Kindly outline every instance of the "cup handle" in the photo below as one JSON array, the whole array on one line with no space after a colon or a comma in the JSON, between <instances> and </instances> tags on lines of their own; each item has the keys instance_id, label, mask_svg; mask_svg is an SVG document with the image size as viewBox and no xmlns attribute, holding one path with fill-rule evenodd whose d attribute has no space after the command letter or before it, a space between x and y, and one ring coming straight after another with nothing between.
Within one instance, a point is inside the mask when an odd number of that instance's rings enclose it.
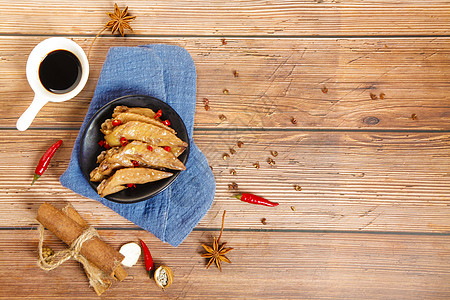
<instances>
[{"instance_id":1,"label":"cup handle","mask_svg":"<svg viewBox=\"0 0 450 300\"><path fill-rule=\"evenodd\" d=\"M37 96L35 96L31 104L18 120L16 124L16 128L20 131L25 131L29 127L39 111L48 101L41 98Z\"/></svg>"}]
</instances>

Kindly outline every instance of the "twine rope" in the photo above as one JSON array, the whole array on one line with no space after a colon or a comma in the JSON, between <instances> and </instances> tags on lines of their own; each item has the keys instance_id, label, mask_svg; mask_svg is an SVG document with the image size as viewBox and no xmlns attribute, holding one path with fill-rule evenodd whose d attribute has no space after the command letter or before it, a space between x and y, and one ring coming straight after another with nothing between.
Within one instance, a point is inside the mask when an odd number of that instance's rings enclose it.
<instances>
[{"instance_id":1,"label":"twine rope","mask_svg":"<svg viewBox=\"0 0 450 300\"><path fill-rule=\"evenodd\" d=\"M38 260L38 264L41 269L48 271L52 270L58 267L66 261L72 258L83 264L83 265L90 274L91 272L92 266L86 258L80 254L81 248L84 243L94 237L99 237L97 231L92 227L87 227L79 237L71 244L69 248L55 253L50 260L44 258L42 252L43 245L45 233L44 226L40 223L38 227L39 235L39 244L38 249L39 255Z\"/></svg>"}]
</instances>

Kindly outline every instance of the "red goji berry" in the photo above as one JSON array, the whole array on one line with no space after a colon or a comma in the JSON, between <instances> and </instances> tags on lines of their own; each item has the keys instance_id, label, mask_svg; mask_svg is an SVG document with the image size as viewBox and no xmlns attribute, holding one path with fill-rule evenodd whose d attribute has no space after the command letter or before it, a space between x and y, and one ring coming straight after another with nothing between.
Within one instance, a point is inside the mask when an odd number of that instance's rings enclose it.
<instances>
[{"instance_id":1,"label":"red goji berry","mask_svg":"<svg viewBox=\"0 0 450 300\"><path fill-rule=\"evenodd\" d=\"M165 150L169 152L171 152L171 147L169 146L165 146L164 149Z\"/></svg>"},{"instance_id":2,"label":"red goji berry","mask_svg":"<svg viewBox=\"0 0 450 300\"><path fill-rule=\"evenodd\" d=\"M148 145L147 148L149 151L153 151L153 150L152 146Z\"/></svg>"},{"instance_id":3,"label":"red goji berry","mask_svg":"<svg viewBox=\"0 0 450 300\"><path fill-rule=\"evenodd\" d=\"M127 184L127 187L130 188L136 188L136 185L134 184Z\"/></svg>"},{"instance_id":4,"label":"red goji berry","mask_svg":"<svg viewBox=\"0 0 450 300\"><path fill-rule=\"evenodd\" d=\"M104 146L105 142L106 141L102 140L97 143L102 147Z\"/></svg>"},{"instance_id":5,"label":"red goji berry","mask_svg":"<svg viewBox=\"0 0 450 300\"><path fill-rule=\"evenodd\" d=\"M103 147L106 149L110 149L111 147L105 140Z\"/></svg>"},{"instance_id":6,"label":"red goji berry","mask_svg":"<svg viewBox=\"0 0 450 300\"><path fill-rule=\"evenodd\" d=\"M135 160L132 161L133 166L138 167L139 166L139 162Z\"/></svg>"}]
</instances>

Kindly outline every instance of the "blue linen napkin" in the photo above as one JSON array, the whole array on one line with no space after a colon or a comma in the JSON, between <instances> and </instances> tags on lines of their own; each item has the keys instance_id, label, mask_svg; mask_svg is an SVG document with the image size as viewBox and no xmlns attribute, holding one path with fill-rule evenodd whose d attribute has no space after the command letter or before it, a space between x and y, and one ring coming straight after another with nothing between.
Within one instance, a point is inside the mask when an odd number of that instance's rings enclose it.
<instances>
[{"instance_id":1,"label":"blue linen napkin","mask_svg":"<svg viewBox=\"0 0 450 300\"><path fill-rule=\"evenodd\" d=\"M75 143L68 169L60 178L61 184L81 195L98 201L115 211L120 215L153 234L161 240L176 247L184 240L210 208L215 195L215 180L206 158L193 141L193 131L196 97L196 74L194 62L186 50L177 46L157 44L135 47L112 47L109 51L101 72L93 98ZM181 172L177 179L166 189L157 195L141 202L130 204L124 204L116 203L100 197L92 188L82 173L78 161L80 139L87 123L97 110L112 100L122 96L135 94L152 96L168 103L181 117L185 123L190 141L190 152L185 171Z\"/></svg>"}]
</instances>

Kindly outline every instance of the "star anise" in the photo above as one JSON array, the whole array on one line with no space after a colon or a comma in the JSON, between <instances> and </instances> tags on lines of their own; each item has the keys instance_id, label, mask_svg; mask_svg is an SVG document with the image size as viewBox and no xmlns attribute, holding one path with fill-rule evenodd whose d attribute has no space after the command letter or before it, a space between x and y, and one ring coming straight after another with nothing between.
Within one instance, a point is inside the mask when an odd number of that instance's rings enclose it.
<instances>
[{"instance_id":1,"label":"star anise","mask_svg":"<svg viewBox=\"0 0 450 300\"><path fill-rule=\"evenodd\" d=\"M234 249L232 248L224 248L227 242L223 243L219 248L219 244L220 240L223 230L224 224L224 220L226 211L224 211L222 219L222 225L219 237L216 241L216 237L213 237L213 243L212 247L208 246L209 245L202 244L203 248L208 252L200 255L206 258L210 258L210 259L206 267L208 269L211 265L214 261L215 263L221 272L221 263L222 261L230 263L232 262L224 255Z\"/></svg>"},{"instance_id":2,"label":"star anise","mask_svg":"<svg viewBox=\"0 0 450 300\"><path fill-rule=\"evenodd\" d=\"M96 36L92 42L88 53L88 57L90 52L90 51L94 42L97 38L103 31L107 29L111 29L111 33L114 34L117 30L123 37L125 33L125 29L133 31L129 23L137 17L135 16L128 16L128 6L123 10L121 11L116 3L115 4L114 13L107 13L111 20L106 23L103 28Z\"/></svg>"}]
</instances>

